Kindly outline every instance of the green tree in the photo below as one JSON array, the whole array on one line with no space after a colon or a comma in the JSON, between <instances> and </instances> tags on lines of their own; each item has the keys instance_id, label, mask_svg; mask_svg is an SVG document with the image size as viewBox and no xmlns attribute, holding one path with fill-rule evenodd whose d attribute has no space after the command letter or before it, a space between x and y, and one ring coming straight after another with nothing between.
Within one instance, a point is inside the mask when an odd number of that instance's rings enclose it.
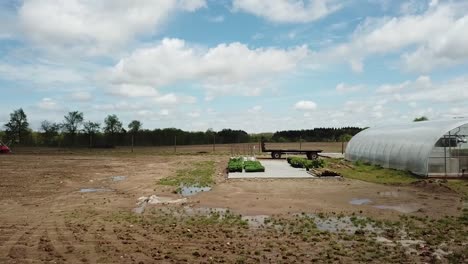
<instances>
[{"instance_id":1,"label":"green tree","mask_svg":"<svg viewBox=\"0 0 468 264\"><path fill-rule=\"evenodd\" d=\"M18 143L21 143L26 135L29 133L29 124L27 121L27 117L22 108L15 110L14 112L10 114L10 120L6 125L5 123L7 139L14 141Z\"/></svg>"},{"instance_id":2,"label":"green tree","mask_svg":"<svg viewBox=\"0 0 468 264\"><path fill-rule=\"evenodd\" d=\"M122 124L116 115L115 114L113 115L108 115L105 119L104 124L105 122L104 131L105 133L110 136L113 144L115 144L115 134L121 132L122 132L123 129Z\"/></svg>"},{"instance_id":3,"label":"green tree","mask_svg":"<svg viewBox=\"0 0 468 264\"><path fill-rule=\"evenodd\" d=\"M104 124L105 122L104 132L108 134L114 134L122 131L122 124L116 115L115 114L113 115L108 115L105 119Z\"/></svg>"},{"instance_id":4,"label":"green tree","mask_svg":"<svg viewBox=\"0 0 468 264\"><path fill-rule=\"evenodd\" d=\"M96 122L93 122L90 121L83 123L83 132L87 135L89 136L89 146L91 147L93 144L93 136L99 132L100 128L100 124Z\"/></svg>"},{"instance_id":5,"label":"green tree","mask_svg":"<svg viewBox=\"0 0 468 264\"><path fill-rule=\"evenodd\" d=\"M131 134L131 140L132 152L134 151L135 137L135 135L139 132L142 127L142 123L141 122L137 120L134 120L130 122L128 126L129 130L129 131Z\"/></svg>"},{"instance_id":6,"label":"green tree","mask_svg":"<svg viewBox=\"0 0 468 264\"><path fill-rule=\"evenodd\" d=\"M130 122L128 126L129 130L132 134L136 134L137 132L141 130L142 126L142 123L141 122L137 120L134 120Z\"/></svg>"},{"instance_id":7,"label":"green tree","mask_svg":"<svg viewBox=\"0 0 468 264\"><path fill-rule=\"evenodd\" d=\"M41 130L43 131L42 136L45 144L50 146L51 145L55 142L54 141L58 134L60 129L60 125L56 123L47 121L48 120L44 120L41 124Z\"/></svg>"},{"instance_id":8,"label":"green tree","mask_svg":"<svg viewBox=\"0 0 468 264\"><path fill-rule=\"evenodd\" d=\"M82 112L74 111L73 112L69 112L66 116L64 116L65 119L62 125L62 128L65 133L67 133L71 138L73 146L75 143L76 134L78 133L80 125L81 125L84 119L83 114Z\"/></svg>"},{"instance_id":9,"label":"green tree","mask_svg":"<svg viewBox=\"0 0 468 264\"><path fill-rule=\"evenodd\" d=\"M425 116L420 116L422 117L418 117L413 120L413 122L428 121L429 119Z\"/></svg>"}]
</instances>

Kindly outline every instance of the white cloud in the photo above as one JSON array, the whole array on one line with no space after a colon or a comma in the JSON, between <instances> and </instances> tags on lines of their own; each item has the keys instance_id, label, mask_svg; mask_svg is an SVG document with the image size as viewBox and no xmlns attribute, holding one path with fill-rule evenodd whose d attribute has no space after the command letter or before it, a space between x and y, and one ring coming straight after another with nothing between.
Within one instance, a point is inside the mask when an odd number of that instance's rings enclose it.
<instances>
[{"instance_id":1,"label":"white cloud","mask_svg":"<svg viewBox=\"0 0 468 264\"><path fill-rule=\"evenodd\" d=\"M136 36L142 34L152 34L159 30L172 13L178 10L193 11L206 5L204 0L189 1L185 0L166 0L162 1L146 0L135 1L117 0L102 0L98 1L80 0L25 0L20 8L18 15L21 27L28 38L43 46L54 49L74 50L91 54L100 54L119 48Z\"/></svg>"},{"instance_id":2,"label":"white cloud","mask_svg":"<svg viewBox=\"0 0 468 264\"><path fill-rule=\"evenodd\" d=\"M0 79L18 81L25 81L33 83L47 84L54 83L75 83L84 81L85 79L80 73L73 70L57 66L45 64L38 63L34 64L22 65L16 65L12 64L0 63Z\"/></svg>"},{"instance_id":3,"label":"white cloud","mask_svg":"<svg viewBox=\"0 0 468 264\"><path fill-rule=\"evenodd\" d=\"M407 68L412 71L428 72L435 68L454 65L463 63L468 60L468 15L456 20L447 30L440 35L433 36L423 45L419 47L416 51L404 54L403 58Z\"/></svg>"},{"instance_id":4,"label":"white cloud","mask_svg":"<svg viewBox=\"0 0 468 264\"><path fill-rule=\"evenodd\" d=\"M184 10L192 12L198 10L198 9L207 7L207 5L206 0L178 0L177 5L180 8Z\"/></svg>"},{"instance_id":5,"label":"white cloud","mask_svg":"<svg viewBox=\"0 0 468 264\"><path fill-rule=\"evenodd\" d=\"M253 114L261 112L263 108L261 107L263 106L257 105L253 107L248 110L248 112Z\"/></svg>"},{"instance_id":6,"label":"white cloud","mask_svg":"<svg viewBox=\"0 0 468 264\"><path fill-rule=\"evenodd\" d=\"M193 118L197 118L201 116L200 112L194 111L196 112L191 112L187 114L189 117Z\"/></svg>"},{"instance_id":7,"label":"white cloud","mask_svg":"<svg viewBox=\"0 0 468 264\"><path fill-rule=\"evenodd\" d=\"M313 110L317 109L317 105L316 103L312 101L308 101L302 100L303 101L299 101L294 105L294 109L299 110Z\"/></svg>"},{"instance_id":8,"label":"white cloud","mask_svg":"<svg viewBox=\"0 0 468 264\"><path fill-rule=\"evenodd\" d=\"M414 0L410 0L405 2L400 5L400 13L405 14L413 14L421 12L425 10L427 6L427 5L426 1Z\"/></svg>"},{"instance_id":9,"label":"white cloud","mask_svg":"<svg viewBox=\"0 0 468 264\"><path fill-rule=\"evenodd\" d=\"M221 15L218 16L210 17L207 19L211 22L216 23L220 23L224 21L225 19L225 17Z\"/></svg>"},{"instance_id":10,"label":"white cloud","mask_svg":"<svg viewBox=\"0 0 468 264\"><path fill-rule=\"evenodd\" d=\"M376 91L378 93L385 94L396 93L404 91L409 89L420 90L426 90L433 88L433 85L431 80L429 76L420 76L414 81L407 81L397 84L384 84L379 86Z\"/></svg>"},{"instance_id":11,"label":"white cloud","mask_svg":"<svg viewBox=\"0 0 468 264\"><path fill-rule=\"evenodd\" d=\"M285 23L305 23L320 19L340 9L342 5L335 3L338 1L330 0L270 0L266 1L262 0L233 0L233 9L236 11L242 11L253 14L274 22Z\"/></svg>"},{"instance_id":12,"label":"white cloud","mask_svg":"<svg viewBox=\"0 0 468 264\"><path fill-rule=\"evenodd\" d=\"M56 101L50 98L43 98L37 105L39 109L44 110L56 110L60 109Z\"/></svg>"},{"instance_id":13,"label":"white cloud","mask_svg":"<svg viewBox=\"0 0 468 264\"><path fill-rule=\"evenodd\" d=\"M120 102L109 103L94 105L93 108L98 111L107 111L105 112L114 111L124 111L122 112L129 111L137 111L146 110L144 109L145 107L140 103L130 103L126 101L118 101Z\"/></svg>"},{"instance_id":14,"label":"white cloud","mask_svg":"<svg viewBox=\"0 0 468 264\"><path fill-rule=\"evenodd\" d=\"M378 92L376 93L387 94L388 94L402 91L410 85L410 83L409 81L405 81L405 82L398 84L384 84L379 86L376 91Z\"/></svg>"},{"instance_id":15,"label":"white cloud","mask_svg":"<svg viewBox=\"0 0 468 264\"><path fill-rule=\"evenodd\" d=\"M70 96L73 100L85 102L86 101L90 101L92 98L92 94L86 91L76 91L78 92L73 92Z\"/></svg>"},{"instance_id":16,"label":"white cloud","mask_svg":"<svg viewBox=\"0 0 468 264\"><path fill-rule=\"evenodd\" d=\"M172 105L180 104L181 103L188 104L192 104L196 102L196 98L192 96L185 96L177 95L173 93L170 93L160 96L154 98L153 101L159 104Z\"/></svg>"},{"instance_id":17,"label":"white cloud","mask_svg":"<svg viewBox=\"0 0 468 264\"><path fill-rule=\"evenodd\" d=\"M159 111L159 115L164 116L168 116L170 113L168 109L162 109Z\"/></svg>"},{"instance_id":18,"label":"white cloud","mask_svg":"<svg viewBox=\"0 0 468 264\"><path fill-rule=\"evenodd\" d=\"M203 49L189 46L181 39L164 39L156 46L137 50L127 57L122 59L105 74L114 85L120 85L125 84L129 85L148 86L157 88L183 81L193 81L201 85L206 90L208 99L221 94L257 95L264 89L269 86L271 80L277 79L278 75L289 73L295 70L300 62L308 56L309 50L305 45L291 49L263 48L251 49L242 43L221 44L213 48Z\"/></svg>"},{"instance_id":19,"label":"white cloud","mask_svg":"<svg viewBox=\"0 0 468 264\"><path fill-rule=\"evenodd\" d=\"M339 83L336 87L336 91L343 94L346 93L351 93L360 91L364 89L365 87L362 85L348 85L344 83Z\"/></svg>"},{"instance_id":20,"label":"white cloud","mask_svg":"<svg viewBox=\"0 0 468 264\"><path fill-rule=\"evenodd\" d=\"M408 102L414 106L418 105L416 103L420 101L432 103L446 103L465 102L468 98L468 76L463 76L444 81L445 82L435 83L431 81L430 77L426 76L421 76L413 81L405 81L401 83L381 85L376 91L377 93L386 94L393 94L393 97L389 97L396 101L403 102Z\"/></svg>"},{"instance_id":21,"label":"white cloud","mask_svg":"<svg viewBox=\"0 0 468 264\"><path fill-rule=\"evenodd\" d=\"M108 89L109 93L125 97L149 97L158 96L159 94L156 89L148 85L132 84L122 83L124 84L113 85Z\"/></svg>"},{"instance_id":22,"label":"white cloud","mask_svg":"<svg viewBox=\"0 0 468 264\"><path fill-rule=\"evenodd\" d=\"M398 53L405 49L405 53L401 57L405 69L413 71L426 72L440 66L450 66L468 61L468 13L468 3L454 2L449 2L444 4L432 5L422 13L408 14L398 17L368 18L359 25L353 34L349 42L340 44L317 54L318 59L332 61L349 61L354 72L361 72L363 68L362 60L370 55L379 54Z\"/></svg>"}]
</instances>

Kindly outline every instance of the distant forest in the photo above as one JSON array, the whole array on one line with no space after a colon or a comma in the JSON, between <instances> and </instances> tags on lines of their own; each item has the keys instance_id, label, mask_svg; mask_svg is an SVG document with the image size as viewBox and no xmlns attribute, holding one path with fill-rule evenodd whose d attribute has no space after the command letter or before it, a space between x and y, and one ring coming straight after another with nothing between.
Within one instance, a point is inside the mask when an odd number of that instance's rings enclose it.
<instances>
[{"instance_id":1,"label":"distant forest","mask_svg":"<svg viewBox=\"0 0 468 264\"><path fill-rule=\"evenodd\" d=\"M321 142L325 141L330 142L337 141L341 141L342 138L348 136L353 136L363 130L363 128L355 127L345 127L341 128L317 128L305 130L295 130L279 131L274 133L271 140L275 142L297 142L301 140L308 142Z\"/></svg>"},{"instance_id":2,"label":"distant forest","mask_svg":"<svg viewBox=\"0 0 468 264\"><path fill-rule=\"evenodd\" d=\"M62 123L56 123L45 120L42 122L40 130L36 131L30 129L26 114L21 108L11 113L9 122L0 126L5 129L0 131L0 140L6 143L25 146L45 146L56 147L65 146L88 147L99 147L130 146L132 142L136 146L164 146L175 145L224 144L258 142L263 138L271 142L325 141L330 142L334 141L349 140L349 138L363 129L356 127L334 128L318 128L306 130L291 130L272 133L249 134L242 130L223 129L219 131L208 130L203 132L192 132L174 128L154 129L144 129L142 121L134 120L125 127L116 115L108 115L102 124L84 120L83 112L69 112Z\"/></svg>"}]
</instances>

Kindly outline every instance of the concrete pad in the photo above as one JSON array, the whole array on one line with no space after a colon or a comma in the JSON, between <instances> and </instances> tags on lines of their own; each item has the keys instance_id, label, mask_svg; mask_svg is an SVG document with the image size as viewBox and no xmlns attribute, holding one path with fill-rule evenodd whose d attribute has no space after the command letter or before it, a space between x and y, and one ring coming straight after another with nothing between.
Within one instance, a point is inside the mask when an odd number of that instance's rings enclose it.
<instances>
[{"instance_id":1,"label":"concrete pad","mask_svg":"<svg viewBox=\"0 0 468 264\"><path fill-rule=\"evenodd\" d=\"M264 178L318 178L308 173L305 169L294 168L289 165L285 159L275 160L261 159L260 162L265 168L265 172L261 172L247 173L243 172L229 173L228 176L229 179L241 179Z\"/></svg>"}]
</instances>

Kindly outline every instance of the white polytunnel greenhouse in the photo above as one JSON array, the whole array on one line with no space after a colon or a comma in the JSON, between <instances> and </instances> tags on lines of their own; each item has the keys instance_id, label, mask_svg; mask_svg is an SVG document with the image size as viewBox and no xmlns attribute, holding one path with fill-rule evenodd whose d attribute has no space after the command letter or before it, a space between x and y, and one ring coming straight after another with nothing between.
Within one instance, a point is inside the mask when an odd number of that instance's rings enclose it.
<instances>
[{"instance_id":1,"label":"white polytunnel greenhouse","mask_svg":"<svg viewBox=\"0 0 468 264\"><path fill-rule=\"evenodd\" d=\"M415 174L430 177L468 177L468 118L459 118L459 119L413 122L404 124L390 125L366 129L354 136L348 144L346 149L345 158L351 161L362 161L388 168L410 171Z\"/></svg>"}]
</instances>

